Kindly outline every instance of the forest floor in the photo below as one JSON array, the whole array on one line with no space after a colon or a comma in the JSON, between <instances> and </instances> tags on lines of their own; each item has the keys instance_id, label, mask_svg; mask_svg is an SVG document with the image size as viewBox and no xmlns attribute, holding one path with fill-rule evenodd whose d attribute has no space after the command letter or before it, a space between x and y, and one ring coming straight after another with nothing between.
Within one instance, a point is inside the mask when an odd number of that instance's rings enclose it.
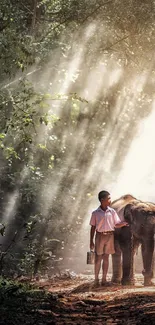
<instances>
[{"instance_id":1,"label":"forest floor","mask_svg":"<svg viewBox=\"0 0 155 325\"><path fill-rule=\"evenodd\" d=\"M65 274L62 276L56 276L48 280L42 279L29 283L22 278L20 282L10 284L2 283L0 290L0 324L11 325L25 325L23 324L36 325L48 324L52 325L75 324L79 325L94 324L100 325L121 324L129 325L130 324L155 324L155 286L145 287L142 285L143 279L141 275L136 275L136 282L135 286L114 286L93 288L93 275L75 275Z\"/></svg>"}]
</instances>

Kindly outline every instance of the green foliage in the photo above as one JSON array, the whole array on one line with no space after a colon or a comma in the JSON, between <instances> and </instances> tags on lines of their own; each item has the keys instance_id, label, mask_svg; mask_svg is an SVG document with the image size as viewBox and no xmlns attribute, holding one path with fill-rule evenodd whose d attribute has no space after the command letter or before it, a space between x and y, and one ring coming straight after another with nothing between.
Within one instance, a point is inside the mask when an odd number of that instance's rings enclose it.
<instances>
[{"instance_id":1,"label":"green foliage","mask_svg":"<svg viewBox=\"0 0 155 325\"><path fill-rule=\"evenodd\" d=\"M81 248L83 244L74 237L79 236L84 218L87 214L89 204L96 190L100 176L99 168L93 162L99 148L108 155L108 151L113 152L115 146L116 152L112 162L110 171L103 170L105 185L111 173L114 181L117 177L117 172L121 166L122 157L126 152L136 128L136 123L150 112L154 94L154 68L150 68L153 52L152 45L155 39L154 6L152 1L103 1L47 0L29 1L1 0L0 13L0 62L1 68L0 85L0 145L1 173L0 192L1 218L7 221L6 229L2 226L0 232L4 237L4 244L1 248L0 263L0 272L6 274L49 272L63 260L63 253L72 252L71 242ZM134 93L127 81L138 76L145 67L147 72L147 82L132 103ZM106 68L109 72L119 68L121 72L120 79L106 88ZM93 90L97 88L98 78L100 83L98 93L92 98ZM124 98L119 108L120 115L116 116L121 94ZM87 100L82 95L88 87ZM129 104L127 113L122 113ZM94 80L94 73L98 71ZM92 85L89 90L89 81Z\"/></svg>"},{"instance_id":2,"label":"green foliage","mask_svg":"<svg viewBox=\"0 0 155 325\"><path fill-rule=\"evenodd\" d=\"M18 282L17 281L8 279L1 277L0 280L0 301L4 303L5 300L12 300L12 298L14 298L22 294L26 294L27 291L32 289L32 287L30 283L23 284Z\"/></svg>"}]
</instances>

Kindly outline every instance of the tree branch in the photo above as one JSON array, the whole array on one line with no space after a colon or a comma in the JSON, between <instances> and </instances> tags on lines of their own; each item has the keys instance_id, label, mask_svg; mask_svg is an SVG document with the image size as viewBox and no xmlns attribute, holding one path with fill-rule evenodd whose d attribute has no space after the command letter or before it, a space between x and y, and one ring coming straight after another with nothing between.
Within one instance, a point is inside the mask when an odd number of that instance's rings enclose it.
<instances>
[{"instance_id":1,"label":"tree branch","mask_svg":"<svg viewBox=\"0 0 155 325\"><path fill-rule=\"evenodd\" d=\"M104 3L99 5L98 7L93 10L95 11L93 11L84 18L84 20L82 20L82 23L84 23L87 19L91 17L100 9L106 5L114 1L112 0L108 0L110 1L104 2Z\"/></svg>"},{"instance_id":2,"label":"tree branch","mask_svg":"<svg viewBox=\"0 0 155 325\"><path fill-rule=\"evenodd\" d=\"M82 20L81 24L82 22L82 24L87 21L87 19L91 17L100 9L106 5L114 1L115 0L110 0L101 4L96 8ZM69 16L66 18L56 26L52 29L52 31L54 31L60 26L64 24L68 21L69 21L70 16ZM47 33L40 41L41 43L44 39L44 38L48 36L48 35L51 31L51 27L50 29Z\"/></svg>"},{"instance_id":3,"label":"tree branch","mask_svg":"<svg viewBox=\"0 0 155 325\"><path fill-rule=\"evenodd\" d=\"M103 51L106 52L104 51L109 51L111 49L116 45L129 37L129 34L120 39L115 42L109 46L104 48ZM101 47L101 49L102 49L102 48Z\"/></svg>"}]
</instances>

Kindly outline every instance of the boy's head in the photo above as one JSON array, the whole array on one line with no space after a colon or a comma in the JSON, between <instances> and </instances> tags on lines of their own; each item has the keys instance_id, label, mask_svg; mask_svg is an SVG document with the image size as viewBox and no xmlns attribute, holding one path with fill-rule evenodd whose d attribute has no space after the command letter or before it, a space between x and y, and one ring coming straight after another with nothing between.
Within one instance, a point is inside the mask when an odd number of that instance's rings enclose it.
<instances>
[{"instance_id":1,"label":"boy's head","mask_svg":"<svg viewBox=\"0 0 155 325\"><path fill-rule=\"evenodd\" d=\"M98 195L98 198L101 203L101 205L105 206L109 206L111 203L111 197L109 192L104 190L102 191L100 191Z\"/></svg>"}]
</instances>

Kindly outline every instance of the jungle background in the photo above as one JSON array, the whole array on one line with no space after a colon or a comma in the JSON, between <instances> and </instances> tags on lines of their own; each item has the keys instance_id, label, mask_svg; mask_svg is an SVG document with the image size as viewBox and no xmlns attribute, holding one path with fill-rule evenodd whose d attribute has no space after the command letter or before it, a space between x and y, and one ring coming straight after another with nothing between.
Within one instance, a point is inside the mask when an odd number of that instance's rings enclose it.
<instances>
[{"instance_id":1,"label":"jungle background","mask_svg":"<svg viewBox=\"0 0 155 325\"><path fill-rule=\"evenodd\" d=\"M98 190L107 187L117 195L116 184L120 179L120 170L133 140L140 121L147 117L152 112L154 103L154 18L155 10L153 1L94 1L67 1L2 1L0 11L0 35L1 57L0 123L1 127L0 140L1 153L0 178L0 200L1 222L5 227L5 234L1 239L0 271L5 275L34 274L41 272L52 272L55 265L70 265L70 261L83 251L83 262L86 255L86 240L89 236L89 221L91 210L96 207ZM146 200L149 195L145 189ZM122 185L121 194L125 191Z\"/></svg>"},{"instance_id":2,"label":"jungle background","mask_svg":"<svg viewBox=\"0 0 155 325\"><path fill-rule=\"evenodd\" d=\"M86 270L86 253L89 248L89 220L92 210L98 206L97 195L98 191L106 188L111 192L114 199L129 191L141 198L155 202L153 186L155 178L153 173L154 153L153 149L154 133L154 103L155 67L154 58L155 36L155 2L150 0L81 1L69 0L1 0L0 9L0 144L0 218L1 226L0 249L0 276L16 279L22 276L34 277L39 276L49 277L65 270L80 272ZM137 271L141 271L138 260Z\"/></svg>"}]
</instances>

